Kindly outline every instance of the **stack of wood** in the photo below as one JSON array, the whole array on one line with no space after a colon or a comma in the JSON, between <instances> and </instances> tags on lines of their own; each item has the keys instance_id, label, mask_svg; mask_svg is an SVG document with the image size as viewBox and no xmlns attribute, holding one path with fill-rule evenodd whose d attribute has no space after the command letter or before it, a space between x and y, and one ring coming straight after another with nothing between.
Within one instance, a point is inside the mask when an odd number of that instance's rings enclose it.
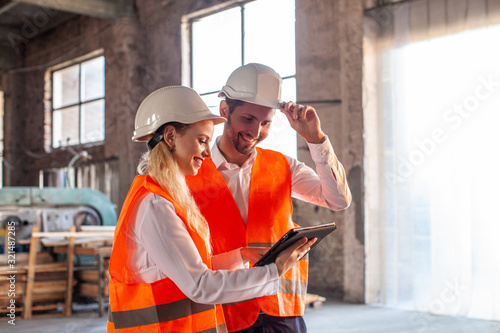
<instances>
[{"instance_id":1,"label":"stack of wood","mask_svg":"<svg viewBox=\"0 0 500 333\"><path fill-rule=\"evenodd\" d=\"M90 269L82 269L75 272L75 276L78 282L76 289L76 294L80 296L92 298L99 298L98 282L99 284L99 274L98 269L92 268ZM107 269L107 263L110 260L105 260L105 267L106 269L103 273L103 277L102 281L103 285L103 297L108 297L109 295L108 289L109 273Z\"/></svg>"},{"instance_id":2,"label":"stack of wood","mask_svg":"<svg viewBox=\"0 0 500 333\"><path fill-rule=\"evenodd\" d=\"M24 311L26 302L31 302L32 310L35 313L44 313L48 311L58 309L64 303L67 287L66 289L68 275L67 264L63 262L55 262L53 258L46 252L41 252L36 254L36 261L33 268L35 271L33 289L31 295L31 300L26 294L26 285L29 266L29 253L15 253L15 266L8 265L9 256L5 254L0 256L0 313L3 314L9 312L8 306L13 303L15 304L15 311L16 317L20 318Z\"/></svg>"}]
</instances>

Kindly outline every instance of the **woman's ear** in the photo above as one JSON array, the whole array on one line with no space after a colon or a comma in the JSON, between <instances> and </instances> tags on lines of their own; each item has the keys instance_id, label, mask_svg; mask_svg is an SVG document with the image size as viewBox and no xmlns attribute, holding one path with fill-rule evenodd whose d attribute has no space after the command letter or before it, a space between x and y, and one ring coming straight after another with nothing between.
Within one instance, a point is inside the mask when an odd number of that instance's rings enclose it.
<instances>
[{"instance_id":1,"label":"woman's ear","mask_svg":"<svg viewBox=\"0 0 500 333\"><path fill-rule=\"evenodd\" d=\"M164 130L163 137L165 142L169 148L170 151L173 151L175 149L175 145L176 131L174 127L170 125L167 125Z\"/></svg>"}]
</instances>

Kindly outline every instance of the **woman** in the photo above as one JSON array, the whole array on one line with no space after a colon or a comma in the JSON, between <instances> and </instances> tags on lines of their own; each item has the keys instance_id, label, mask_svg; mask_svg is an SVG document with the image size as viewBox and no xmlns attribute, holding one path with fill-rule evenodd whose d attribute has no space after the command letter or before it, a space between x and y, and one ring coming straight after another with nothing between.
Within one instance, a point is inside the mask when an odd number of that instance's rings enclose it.
<instances>
[{"instance_id":1,"label":"woman","mask_svg":"<svg viewBox=\"0 0 500 333\"><path fill-rule=\"evenodd\" d=\"M210 238L208 226L195 203L185 183L184 176L197 174L203 159L211 156L209 145L215 124L224 122L225 118L213 115L195 91L187 87L175 86L160 89L149 95L141 104L136 115L133 141L148 141L149 152L144 155L138 167L140 175L135 178L124 203L116 229L109 270L110 313L107 332L226 332L222 308L213 304L228 303L277 293L279 277L295 264L308 250L314 241L303 239L279 255L275 264L248 269L224 270L212 270ZM265 251L247 248L240 251L218 256L217 262L225 262L236 259L254 260Z\"/></svg>"}]
</instances>

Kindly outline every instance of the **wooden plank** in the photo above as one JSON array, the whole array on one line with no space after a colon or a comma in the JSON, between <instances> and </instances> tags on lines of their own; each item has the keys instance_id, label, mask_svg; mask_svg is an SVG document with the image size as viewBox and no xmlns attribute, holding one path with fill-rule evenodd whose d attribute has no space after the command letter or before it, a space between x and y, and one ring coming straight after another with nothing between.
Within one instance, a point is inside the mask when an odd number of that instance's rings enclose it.
<instances>
[{"instance_id":1,"label":"wooden plank","mask_svg":"<svg viewBox=\"0 0 500 333\"><path fill-rule=\"evenodd\" d=\"M58 292L62 291L62 292L66 291L66 282L65 280L63 281L49 281L35 282L34 285L33 293L39 293L37 294L47 293Z\"/></svg>"},{"instance_id":2,"label":"wooden plank","mask_svg":"<svg viewBox=\"0 0 500 333\"><path fill-rule=\"evenodd\" d=\"M53 264L47 263L49 264L40 264L34 265L36 269L38 272L55 271L64 271L67 269L66 265L62 266L58 264ZM21 267L18 268L16 264L16 270L18 274L25 272L27 272L28 268L28 265ZM6 275L8 271L5 267L1 267L3 268L0 268L0 275Z\"/></svg>"},{"instance_id":3,"label":"wooden plank","mask_svg":"<svg viewBox=\"0 0 500 333\"><path fill-rule=\"evenodd\" d=\"M67 291L65 304L64 311L64 316L70 316L72 311L72 303L73 281L74 259L75 238L72 236L69 240L67 259L68 267L68 274ZM70 233L75 233L76 229L76 226L70 226Z\"/></svg>"},{"instance_id":4,"label":"wooden plank","mask_svg":"<svg viewBox=\"0 0 500 333\"><path fill-rule=\"evenodd\" d=\"M92 256L100 254L106 255L110 255L112 250L112 246L108 245L98 246L94 247L88 246L86 246L90 244L86 243L81 246L75 247L75 250L74 254L77 255L90 255ZM53 252L55 253L62 254L66 254L67 252L67 246L57 246L53 248ZM75 241L75 245L77 245L76 240ZM98 244L101 245L101 243Z\"/></svg>"},{"instance_id":5,"label":"wooden plank","mask_svg":"<svg viewBox=\"0 0 500 333\"><path fill-rule=\"evenodd\" d=\"M16 268L21 264L25 264L27 265L29 258L29 252L18 252L20 253L16 253L15 257L16 263ZM45 252L41 252L37 254L36 262L39 263L49 262L53 262L54 260L50 255L49 253ZM2 266L7 265L7 260L9 260L8 256L3 254L4 255L0 255L0 263Z\"/></svg>"},{"instance_id":6,"label":"wooden plank","mask_svg":"<svg viewBox=\"0 0 500 333\"><path fill-rule=\"evenodd\" d=\"M28 266L27 280L26 291L26 295L24 305L25 310L23 314L23 318L27 319L31 318L32 314L32 295L34 284L36 258L38 247L39 238L35 235L38 231L38 226L33 226L32 233L30 249L29 253Z\"/></svg>"},{"instance_id":7,"label":"wooden plank","mask_svg":"<svg viewBox=\"0 0 500 333\"><path fill-rule=\"evenodd\" d=\"M99 278L99 274L98 270L82 270L76 272L76 276L80 281L97 283ZM109 273L106 269L103 273L103 278L105 279L109 279Z\"/></svg>"},{"instance_id":8,"label":"wooden plank","mask_svg":"<svg viewBox=\"0 0 500 333\"><path fill-rule=\"evenodd\" d=\"M97 284L93 283L79 283L77 287L78 293L79 295L89 297L98 297L99 295L99 288ZM106 297L109 295L108 289L108 285L103 288L103 296Z\"/></svg>"},{"instance_id":9,"label":"wooden plank","mask_svg":"<svg viewBox=\"0 0 500 333\"><path fill-rule=\"evenodd\" d=\"M86 232L79 232L73 231L72 233L71 229L69 232L33 232L33 235L36 237L58 238L65 237L73 237L78 238L85 237L89 238L98 237L109 237L113 238L115 232L110 230L106 231Z\"/></svg>"},{"instance_id":10,"label":"wooden plank","mask_svg":"<svg viewBox=\"0 0 500 333\"><path fill-rule=\"evenodd\" d=\"M0 312L1 314L5 313L9 313L10 311L10 309L7 309L7 306L0 308ZM22 312L23 312L24 308L22 306L18 308L16 305L16 315ZM6 316L4 320L10 320L10 318Z\"/></svg>"},{"instance_id":11,"label":"wooden plank","mask_svg":"<svg viewBox=\"0 0 500 333\"><path fill-rule=\"evenodd\" d=\"M57 302L62 303L65 301L66 290L61 291L48 293L33 293L32 297L32 306L34 306L33 304L44 304Z\"/></svg>"},{"instance_id":12,"label":"wooden plank","mask_svg":"<svg viewBox=\"0 0 500 333\"><path fill-rule=\"evenodd\" d=\"M115 230L115 226L109 226L91 225L82 225L81 227L80 225L81 232L99 232L103 231L108 232L113 232L113 234Z\"/></svg>"},{"instance_id":13,"label":"wooden plank","mask_svg":"<svg viewBox=\"0 0 500 333\"><path fill-rule=\"evenodd\" d=\"M59 307L59 305L57 304L48 304L46 305L38 305L33 307L33 311L44 311L58 309Z\"/></svg>"},{"instance_id":14,"label":"wooden plank","mask_svg":"<svg viewBox=\"0 0 500 333\"><path fill-rule=\"evenodd\" d=\"M64 271L57 271L49 270L45 272L36 272L35 275L35 282L49 281L53 280L57 280L66 282L67 280L67 268L65 268Z\"/></svg>"}]
</instances>

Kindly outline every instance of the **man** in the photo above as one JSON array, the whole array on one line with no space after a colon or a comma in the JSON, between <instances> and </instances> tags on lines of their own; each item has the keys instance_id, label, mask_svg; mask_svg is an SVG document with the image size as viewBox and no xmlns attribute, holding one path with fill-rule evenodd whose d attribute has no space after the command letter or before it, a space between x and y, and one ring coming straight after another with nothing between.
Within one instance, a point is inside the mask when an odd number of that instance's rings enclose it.
<instances>
[{"instance_id":1,"label":"man","mask_svg":"<svg viewBox=\"0 0 500 333\"><path fill-rule=\"evenodd\" d=\"M217 139L212 150L212 158L205 160L197 176L187 178L188 185L210 226L214 255L247 246L267 247L273 244L288 230L296 226L292 221L292 197L335 210L341 210L350 206L351 196L346 180L344 168L337 159L329 140L322 130L319 119L313 107L281 102L281 77L270 67L259 64L248 64L235 70L228 79L218 96L225 98L220 104L220 115L228 119L222 136ZM281 278L277 295L250 300L244 302L224 305L225 318L230 332L267 332L307 332L302 316L304 312L307 283L307 260L303 259ZM257 144L268 136L275 109L280 109L286 116L292 128L307 140L318 173L296 160L274 151L256 148Z\"/></svg>"}]
</instances>

